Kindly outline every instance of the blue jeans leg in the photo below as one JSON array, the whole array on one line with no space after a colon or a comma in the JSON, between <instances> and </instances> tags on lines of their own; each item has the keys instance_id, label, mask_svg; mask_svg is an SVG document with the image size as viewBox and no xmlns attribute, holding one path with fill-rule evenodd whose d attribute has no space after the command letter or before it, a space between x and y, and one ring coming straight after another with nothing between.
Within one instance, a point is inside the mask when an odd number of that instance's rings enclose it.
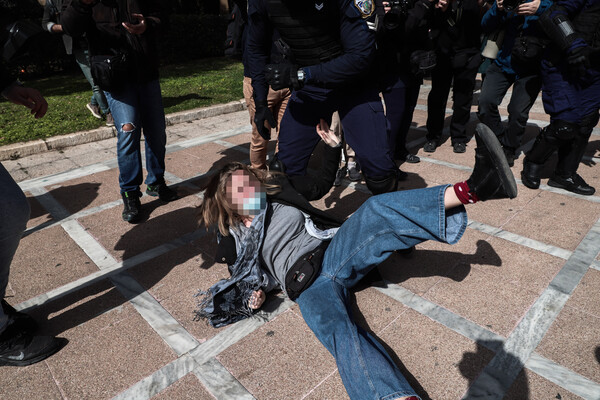
<instances>
[{"instance_id":1,"label":"blue jeans leg","mask_svg":"<svg viewBox=\"0 0 600 400\"><path fill-rule=\"evenodd\" d=\"M117 152L120 175L119 180L121 192L137 191L143 180L141 158L140 141L142 129L145 137L146 163L147 174L146 184L151 185L163 180L165 167L164 163L166 140L164 113L158 80L144 84L130 84L118 92L105 92L117 129ZM123 127L130 123L134 129L124 131Z\"/></svg>"},{"instance_id":2,"label":"blue jeans leg","mask_svg":"<svg viewBox=\"0 0 600 400\"><path fill-rule=\"evenodd\" d=\"M73 53L74 53L76 61L90 85L91 85L93 93L91 97L91 103L99 106L102 112L102 113L106 114L110 112L107 100L104 93L99 86L95 84L92 76L89 58L87 50L79 49L74 49Z\"/></svg>"},{"instance_id":3,"label":"blue jeans leg","mask_svg":"<svg viewBox=\"0 0 600 400\"><path fill-rule=\"evenodd\" d=\"M25 195L17 184L12 178L6 169L0 164L0 199L0 299L4 298L9 278L10 265L14 256L30 215L30 207ZM4 330L7 318L0 306L0 332Z\"/></svg>"},{"instance_id":4,"label":"blue jeans leg","mask_svg":"<svg viewBox=\"0 0 600 400\"><path fill-rule=\"evenodd\" d=\"M458 241L466 229L467 219L464 207L457 207L446 211L444 205L444 194L449 185L416 190L388 193L370 198L343 224L326 251L320 276L297 300L305 320L317 337L336 359L339 371L350 398L355 399L394 399L398 397L416 395L410 386L381 344L372 336L356 325L352 317L348 300L348 290L361 280L370 270L383 261L395 250L408 248L426 240L434 240L452 244Z\"/></svg>"}]
</instances>

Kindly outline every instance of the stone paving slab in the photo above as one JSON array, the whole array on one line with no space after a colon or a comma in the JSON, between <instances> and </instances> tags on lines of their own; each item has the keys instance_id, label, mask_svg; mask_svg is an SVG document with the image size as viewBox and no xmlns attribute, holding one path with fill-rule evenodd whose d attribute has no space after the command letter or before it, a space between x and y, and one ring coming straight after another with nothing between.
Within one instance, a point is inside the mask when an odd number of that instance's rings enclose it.
<instances>
[{"instance_id":1,"label":"stone paving slab","mask_svg":"<svg viewBox=\"0 0 600 400\"><path fill-rule=\"evenodd\" d=\"M68 338L69 344L50 359L26 368L0 368L0 398L63 399L148 399L348 399L334 362L303 322L299 308L279 294L270 297L258 316L218 330L193 320L196 293L228 275L226 266L214 261L215 234L197 226L197 207L211 170L229 161L248 162L250 128L247 111L234 111L240 105L228 105L201 115L192 113L185 122L168 125L167 178L182 198L168 205L146 195L142 200L147 219L137 226L122 222L114 138L84 144L2 162L27 193L33 214L12 266L7 300L40 320L42 332ZM430 242L419 245L413 255L393 255L353 293L353 311L360 325L380 338L423 399L600 399L600 196L579 196L543 185L540 190L530 190L519 184L519 198L480 204L469 209L470 223L463 239L453 246ZM414 189L466 179L470 175L475 145L471 140L465 154L454 154L447 138L435 153L423 153L427 83L422 90L408 138L409 149L421 157L421 163L401 165L409 176L400 189ZM363 182L346 181L314 205L344 219L369 197ZM600 141L595 130L580 171L589 183L600 189L599 155ZM546 119L538 99L521 149L527 149ZM521 155L512 169L518 179L522 163ZM467 129L472 134L475 121Z\"/></svg>"}]
</instances>

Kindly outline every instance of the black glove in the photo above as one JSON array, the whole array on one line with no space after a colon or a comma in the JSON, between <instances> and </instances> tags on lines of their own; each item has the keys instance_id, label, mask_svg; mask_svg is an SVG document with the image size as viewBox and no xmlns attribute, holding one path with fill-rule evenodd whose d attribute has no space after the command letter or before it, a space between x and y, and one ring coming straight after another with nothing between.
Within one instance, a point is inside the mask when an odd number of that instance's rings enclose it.
<instances>
[{"instance_id":1,"label":"black glove","mask_svg":"<svg viewBox=\"0 0 600 400\"><path fill-rule=\"evenodd\" d=\"M254 117L254 122L256 125L259 134L266 140L270 140L271 136L270 131L272 127L273 129L277 124L272 113L268 106L267 100L262 100L258 101L255 101L255 107L256 109ZM271 128L264 127L266 121L270 126Z\"/></svg>"},{"instance_id":2,"label":"black glove","mask_svg":"<svg viewBox=\"0 0 600 400\"><path fill-rule=\"evenodd\" d=\"M581 46L569 52L567 56L567 61L571 74L578 77L584 77L586 74L588 69L591 67L589 59L590 50L588 46Z\"/></svg>"},{"instance_id":3,"label":"black glove","mask_svg":"<svg viewBox=\"0 0 600 400\"><path fill-rule=\"evenodd\" d=\"M268 64L265 68L265 76L267 81L273 90L280 90L286 88L300 89L303 85L303 82L300 82L298 78L298 67L295 65L287 63L283 63L279 64Z\"/></svg>"}]
</instances>

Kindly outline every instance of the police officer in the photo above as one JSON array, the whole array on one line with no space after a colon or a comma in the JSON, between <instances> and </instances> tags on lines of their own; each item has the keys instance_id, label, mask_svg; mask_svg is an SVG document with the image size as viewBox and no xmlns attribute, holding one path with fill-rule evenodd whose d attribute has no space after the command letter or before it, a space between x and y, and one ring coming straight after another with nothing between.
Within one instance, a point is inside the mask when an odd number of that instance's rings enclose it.
<instances>
[{"instance_id":1,"label":"police officer","mask_svg":"<svg viewBox=\"0 0 600 400\"><path fill-rule=\"evenodd\" d=\"M594 195L595 189L586 183L576 172L583 156L590 136L599 119L600 97L600 58L597 52L600 48L600 0L558 0L540 17L540 24L553 43L542 63L542 75L543 83L542 98L545 110L550 116L550 124L541 130L532 148L526 155L521 176L524 185L535 190L539 187L541 170L547 159L558 149L558 163L547 185L564 189L582 195Z\"/></svg>"},{"instance_id":2,"label":"police officer","mask_svg":"<svg viewBox=\"0 0 600 400\"><path fill-rule=\"evenodd\" d=\"M430 24L434 8L434 1L426 0L401 0L394 2L386 1L382 2L385 14L382 20L378 42L379 49L377 63L380 89L386 105L386 117L389 123L391 147L393 151L394 158L401 162L416 163L420 161L419 157L410 153L406 147L406 140L417 102L423 76L429 72L428 68L435 66L433 47L429 36Z\"/></svg>"},{"instance_id":3,"label":"police officer","mask_svg":"<svg viewBox=\"0 0 600 400\"><path fill-rule=\"evenodd\" d=\"M357 159L362 168L367 186L375 194L396 190L397 180L403 176L391 157L383 107L375 84L375 77L368 74L375 51L375 6L372 0L319 0L309 3L290 0L250 0L248 9L249 20L247 48L248 65L252 82L256 107L255 122L261 133L268 137L268 130L264 124L274 126L275 122L266 102L269 84L275 91L287 86L294 89L280 127L278 159L289 176L304 175L312 151L320 139L315 130L321 118L329 120L334 111L339 111L348 144L355 149ZM273 28L277 30L281 37L279 44L287 58L287 63L267 64Z\"/></svg>"}]
</instances>

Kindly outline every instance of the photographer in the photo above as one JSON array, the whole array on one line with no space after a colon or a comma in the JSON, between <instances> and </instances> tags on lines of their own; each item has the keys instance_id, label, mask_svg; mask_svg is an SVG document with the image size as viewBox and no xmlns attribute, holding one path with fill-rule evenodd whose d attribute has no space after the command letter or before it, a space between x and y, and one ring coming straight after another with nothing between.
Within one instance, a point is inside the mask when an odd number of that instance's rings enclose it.
<instances>
[{"instance_id":1,"label":"photographer","mask_svg":"<svg viewBox=\"0 0 600 400\"><path fill-rule=\"evenodd\" d=\"M389 123L390 135L390 147L394 152L394 159L411 163L419 163L419 157L410 154L406 148L406 138L409 130L423 77L430 72L435 63L433 45L429 35L430 23L433 13L435 0L401 0L392 2L384 1L380 4L384 12L378 35L378 57L376 63L380 89L386 105L386 117Z\"/></svg>"},{"instance_id":2,"label":"photographer","mask_svg":"<svg viewBox=\"0 0 600 400\"><path fill-rule=\"evenodd\" d=\"M427 111L427 141L424 147L424 151L433 152L440 143L446 112L446 105L451 86L453 94L453 112L450 127L451 142L455 153L465 153L468 140L466 134L466 126L470 118L471 107L477 72L481 62L480 50L481 22L482 12L486 4L483 0L440 0L436 5L432 26L432 34L436 43L436 66L432 72L432 88L428 96Z\"/></svg>"},{"instance_id":3,"label":"photographer","mask_svg":"<svg viewBox=\"0 0 600 400\"><path fill-rule=\"evenodd\" d=\"M157 3L151 1L129 0L74 0L62 15L62 25L64 32L76 38L86 33L89 43L92 72L95 81L105 92L117 129L117 153L119 169L119 182L124 205L122 219L133 224L141 219L140 186L142 182L142 170L140 144L142 129L145 138L147 175L146 182L148 195L159 197L163 202L177 199L177 194L166 186L164 179L166 138L164 110L158 76L159 60L156 45L156 35L160 20Z\"/></svg>"},{"instance_id":4,"label":"photographer","mask_svg":"<svg viewBox=\"0 0 600 400\"><path fill-rule=\"evenodd\" d=\"M543 36L536 24L539 16L553 3L549 0L534 0L521 3L517 0L497 0L482 18L482 27L484 34L490 34L501 28L505 29L504 38L496 59L491 63L486 72L486 77L483 83L479 100L478 116L481 122L489 126L499 137L510 165L514 165L515 153L520 144L531 109L541 88L541 81L539 69L541 58L543 54L543 45L539 39ZM498 107L511 85L513 86L511 99L507 108L508 114L508 124L504 128L498 111Z\"/></svg>"}]
</instances>

